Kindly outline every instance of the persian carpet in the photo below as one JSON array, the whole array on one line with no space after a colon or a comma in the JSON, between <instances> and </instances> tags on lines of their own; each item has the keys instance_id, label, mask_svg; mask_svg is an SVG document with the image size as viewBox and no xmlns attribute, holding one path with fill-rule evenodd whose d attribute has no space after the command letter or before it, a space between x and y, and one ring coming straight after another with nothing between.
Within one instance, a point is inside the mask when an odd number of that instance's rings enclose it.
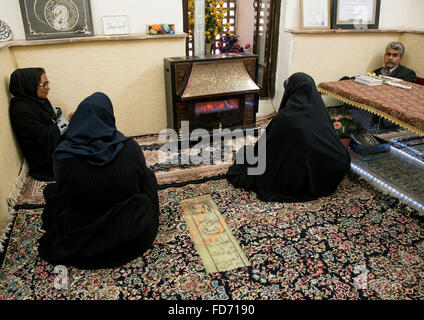
<instances>
[{"instance_id":1,"label":"persian carpet","mask_svg":"<svg viewBox=\"0 0 424 320\"><path fill-rule=\"evenodd\" d=\"M228 141L227 144L212 144L209 149L204 151L196 146L167 155L170 163L160 163L159 158L163 143L157 143L157 134L156 141L150 141L155 138L151 136L134 138L136 142L138 142L145 157L147 166L154 171L160 188L162 189L170 186L198 181L202 182L210 179L223 178L229 168L233 162L232 158L232 154L236 151L235 147L239 145L254 144L255 138L248 141L244 137L242 142L236 142ZM20 195L16 204L16 208L30 208L43 207L45 203L43 195L43 190L49 182L38 181L32 178L28 175ZM191 160L190 155L201 155L206 159L205 163L196 163ZM181 164L181 158L185 155L190 161L185 164ZM231 157L226 160L227 156Z\"/></svg>"},{"instance_id":2,"label":"persian carpet","mask_svg":"<svg viewBox=\"0 0 424 320\"><path fill-rule=\"evenodd\" d=\"M230 166L233 162L232 156L241 146L249 144L254 144L257 139L253 137L232 139L224 143L218 142L215 143L211 142L210 146L204 149L199 146L195 145L189 148L167 153L161 150L164 144L158 142L147 144L144 143L144 137L134 138L139 144L142 151L145 157L148 167L154 171L158 181L158 185L163 187L199 180L206 180L210 178L224 176ZM200 164L193 160L193 156L201 157L202 161ZM160 160L161 155L168 160L164 162ZM186 162L184 163L184 158L185 156Z\"/></svg>"},{"instance_id":3,"label":"persian carpet","mask_svg":"<svg viewBox=\"0 0 424 320\"><path fill-rule=\"evenodd\" d=\"M198 147L194 146L176 153L167 155L170 163L162 163L159 161L161 152L161 148L166 142L158 142L158 134L152 134L133 138L139 145L145 157L147 166L154 171L160 187L164 188L169 186L185 184L189 182L204 181L215 178L223 177L232 163L232 158L227 160L227 156L238 150L237 147L249 144L254 144L256 140L253 136L244 138L227 141L223 144L217 143L212 143L206 152L207 163L203 163L197 164L190 160L189 163L180 165L183 154L187 155L200 154L202 150ZM38 181L32 178L28 175L20 195L16 203L16 208L30 208L43 207L45 203L43 195L43 189L49 182ZM273 115L259 119L258 124L261 128L265 128L272 119Z\"/></svg>"},{"instance_id":4,"label":"persian carpet","mask_svg":"<svg viewBox=\"0 0 424 320\"><path fill-rule=\"evenodd\" d=\"M37 254L38 239L42 234L40 217L42 209L20 209L15 220L4 263L0 271L0 299L110 299L183 299L235 299L239 300L268 299L342 299L363 300L406 299L424 299L424 221L416 213L395 199L376 190L355 174L348 174L334 194L311 202L289 204L259 201L255 194L231 187L225 179L159 190L160 224L158 235L152 247L142 256L121 267L89 271L68 267L68 283L56 290L57 276L54 272L54 266L40 259ZM252 265L229 271L207 274L186 226L180 201L203 195L210 195Z\"/></svg>"}]
</instances>

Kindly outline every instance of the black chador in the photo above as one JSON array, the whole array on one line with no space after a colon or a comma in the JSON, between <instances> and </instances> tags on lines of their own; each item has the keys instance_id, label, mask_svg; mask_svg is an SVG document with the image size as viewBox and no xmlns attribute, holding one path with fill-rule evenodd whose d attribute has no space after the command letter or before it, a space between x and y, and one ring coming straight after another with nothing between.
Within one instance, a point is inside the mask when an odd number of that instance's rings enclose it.
<instances>
[{"instance_id":1,"label":"black chador","mask_svg":"<svg viewBox=\"0 0 424 320\"><path fill-rule=\"evenodd\" d=\"M38 98L37 93L38 80L37 75L39 68L25 68L16 70L11 74L10 87L10 92L15 96L11 99L10 108L10 113L11 123L19 145L21 150L29 165L29 172L32 177L39 180L51 180L53 176L53 165L52 154L62 138L60 131L56 123L57 116L49 100Z\"/></svg>"},{"instance_id":2,"label":"black chador","mask_svg":"<svg viewBox=\"0 0 424 320\"><path fill-rule=\"evenodd\" d=\"M157 233L159 222L159 209L156 178L152 170L147 167L144 156L138 144L132 139L125 136L117 130L111 101L104 93L95 93L81 102L72 118L64 141L60 143L54 154L54 170L57 183L47 185L44 191L46 206L42 215L44 234L39 240L39 256L52 264L72 265L82 269L105 268L119 266L141 255L152 245Z\"/></svg>"},{"instance_id":3,"label":"black chador","mask_svg":"<svg viewBox=\"0 0 424 320\"><path fill-rule=\"evenodd\" d=\"M285 92L278 113L266 128L266 143L261 143L257 141L254 147L256 155L266 154L266 168L264 173L260 175L248 175L248 165L234 163L227 172L227 179L235 186L256 192L259 199L266 201L291 202L299 202L312 200L332 194L337 188L343 177L350 169L350 156L341 143L332 124L330 116L313 80L309 75L302 73L295 73L285 83ZM238 151L248 154L245 149L253 146L247 146ZM262 134L259 139L265 139Z\"/></svg>"}]
</instances>

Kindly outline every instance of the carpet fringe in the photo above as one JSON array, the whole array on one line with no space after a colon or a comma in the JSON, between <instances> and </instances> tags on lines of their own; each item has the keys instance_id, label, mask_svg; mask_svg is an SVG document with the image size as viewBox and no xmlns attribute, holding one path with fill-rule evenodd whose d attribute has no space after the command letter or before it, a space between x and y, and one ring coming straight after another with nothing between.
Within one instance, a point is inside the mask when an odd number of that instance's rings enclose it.
<instances>
[{"instance_id":1,"label":"carpet fringe","mask_svg":"<svg viewBox=\"0 0 424 320\"><path fill-rule=\"evenodd\" d=\"M26 181L29 170L29 168L26 160L25 159L22 165L21 170L13 186L12 187L7 200L9 206L13 208L16 204Z\"/></svg>"},{"instance_id":2,"label":"carpet fringe","mask_svg":"<svg viewBox=\"0 0 424 320\"><path fill-rule=\"evenodd\" d=\"M331 97L346 104L365 110L383 118L387 119L392 122L400 126L421 136L424 135L424 131L419 128L416 128L409 124L399 120L398 119L379 110L368 106L368 105L353 101L328 90L318 87L317 88L318 92L322 93Z\"/></svg>"},{"instance_id":3,"label":"carpet fringe","mask_svg":"<svg viewBox=\"0 0 424 320\"><path fill-rule=\"evenodd\" d=\"M5 248L5 244L9 237L9 233L11 232L16 213L16 210L12 207L8 207L8 217L4 227L3 228L0 233L0 254L2 254ZM1 267L1 262L0 265Z\"/></svg>"},{"instance_id":4,"label":"carpet fringe","mask_svg":"<svg viewBox=\"0 0 424 320\"><path fill-rule=\"evenodd\" d=\"M12 225L16 214L16 210L14 208L19 198L21 192L24 186L29 170L28 165L25 158L18 176L15 181L15 182L10 191L7 199L8 207L8 215L7 220L4 226L0 232L0 253L3 253L5 240L7 242L9 232L11 231Z\"/></svg>"}]
</instances>

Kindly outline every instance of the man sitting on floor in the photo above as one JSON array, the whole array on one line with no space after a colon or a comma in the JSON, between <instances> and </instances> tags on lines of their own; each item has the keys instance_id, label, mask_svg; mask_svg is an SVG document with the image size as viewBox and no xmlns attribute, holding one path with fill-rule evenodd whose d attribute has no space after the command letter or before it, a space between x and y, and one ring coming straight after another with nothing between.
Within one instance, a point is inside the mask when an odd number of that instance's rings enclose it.
<instances>
[{"instance_id":1,"label":"man sitting on floor","mask_svg":"<svg viewBox=\"0 0 424 320\"><path fill-rule=\"evenodd\" d=\"M372 71L377 75L388 76L404 80L409 82L416 83L416 73L412 70L400 64L405 52L405 48L403 44L399 42L390 42L385 49L384 62L384 67ZM355 109L352 113L353 120L359 130L364 130L368 131L374 123L378 123L379 117L367 111L363 110ZM393 129L397 128L397 125L381 117L380 127L387 129Z\"/></svg>"},{"instance_id":2,"label":"man sitting on floor","mask_svg":"<svg viewBox=\"0 0 424 320\"><path fill-rule=\"evenodd\" d=\"M416 83L416 73L412 70L400 64L404 54L405 49L402 43L398 42L390 42L387 46L385 51L384 60L384 67L377 69L373 71L376 75L388 76L401 79L405 81Z\"/></svg>"}]
</instances>

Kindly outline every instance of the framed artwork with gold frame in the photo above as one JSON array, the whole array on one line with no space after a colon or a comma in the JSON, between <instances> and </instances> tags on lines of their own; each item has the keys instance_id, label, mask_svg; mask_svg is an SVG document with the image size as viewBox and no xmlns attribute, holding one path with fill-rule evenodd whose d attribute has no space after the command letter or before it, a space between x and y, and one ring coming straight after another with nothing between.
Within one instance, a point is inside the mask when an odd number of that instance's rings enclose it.
<instances>
[{"instance_id":1,"label":"framed artwork with gold frame","mask_svg":"<svg viewBox=\"0 0 424 320\"><path fill-rule=\"evenodd\" d=\"M19 0L25 33L26 40L31 40L61 38L80 37L87 37L94 36L90 0Z\"/></svg>"}]
</instances>

